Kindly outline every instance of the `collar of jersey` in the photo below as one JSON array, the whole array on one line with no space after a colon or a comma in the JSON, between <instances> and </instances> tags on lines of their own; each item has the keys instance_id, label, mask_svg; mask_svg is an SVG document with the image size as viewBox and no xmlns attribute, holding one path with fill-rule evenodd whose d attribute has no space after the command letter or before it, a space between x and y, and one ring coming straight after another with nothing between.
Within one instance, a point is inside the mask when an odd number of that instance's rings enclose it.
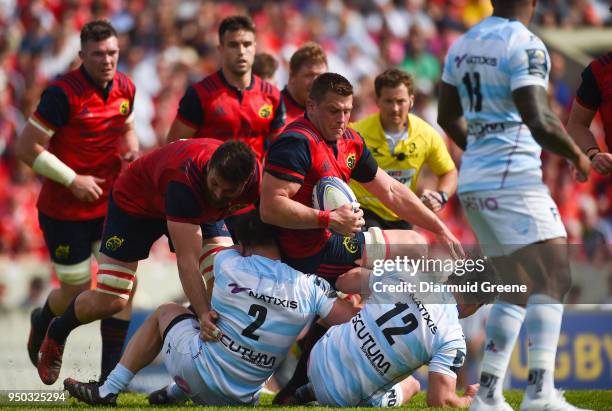
<instances>
[{"instance_id":1,"label":"collar of jersey","mask_svg":"<svg viewBox=\"0 0 612 411\"><path fill-rule=\"evenodd\" d=\"M298 103L292 96L287 87L288 86L285 86L282 91L282 92L293 104L302 109L305 109L305 107Z\"/></svg>"},{"instance_id":2,"label":"collar of jersey","mask_svg":"<svg viewBox=\"0 0 612 411\"><path fill-rule=\"evenodd\" d=\"M254 76L255 75L251 74L251 80L249 85L243 90L239 89L228 82L226 78L225 78L223 74L222 69L219 69L218 74L222 82L228 87L234 90L239 93L245 90L251 90L254 84Z\"/></svg>"},{"instance_id":3,"label":"collar of jersey","mask_svg":"<svg viewBox=\"0 0 612 411\"><path fill-rule=\"evenodd\" d=\"M112 90L114 80L110 81L105 88L101 88L100 86L96 84L87 71L85 70L84 65L81 64L80 68L79 66L80 71L88 82L96 89L102 93L104 100L106 100L110 94Z\"/></svg>"}]
</instances>

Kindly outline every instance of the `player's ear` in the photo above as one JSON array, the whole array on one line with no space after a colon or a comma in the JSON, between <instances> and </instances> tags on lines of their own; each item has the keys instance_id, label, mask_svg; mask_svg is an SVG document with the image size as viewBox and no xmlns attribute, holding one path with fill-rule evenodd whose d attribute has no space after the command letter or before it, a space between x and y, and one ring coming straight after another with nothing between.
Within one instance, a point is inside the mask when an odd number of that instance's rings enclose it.
<instances>
[{"instance_id":1,"label":"player's ear","mask_svg":"<svg viewBox=\"0 0 612 411\"><path fill-rule=\"evenodd\" d=\"M412 110L412 109L414 105L415 97L414 95L410 95L409 98L409 111Z\"/></svg>"}]
</instances>

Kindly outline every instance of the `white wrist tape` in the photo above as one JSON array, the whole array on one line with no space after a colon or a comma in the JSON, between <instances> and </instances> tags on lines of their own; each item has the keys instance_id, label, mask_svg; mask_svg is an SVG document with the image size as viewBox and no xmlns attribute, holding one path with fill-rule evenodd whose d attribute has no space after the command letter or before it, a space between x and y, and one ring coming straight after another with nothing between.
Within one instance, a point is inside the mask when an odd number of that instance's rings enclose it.
<instances>
[{"instance_id":1,"label":"white wrist tape","mask_svg":"<svg viewBox=\"0 0 612 411\"><path fill-rule=\"evenodd\" d=\"M69 186L74 180L77 175L76 172L69 167L53 154L45 150L43 150L34 161L32 167L37 173L44 176L65 186Z\"/></svg>"}]
</instances>

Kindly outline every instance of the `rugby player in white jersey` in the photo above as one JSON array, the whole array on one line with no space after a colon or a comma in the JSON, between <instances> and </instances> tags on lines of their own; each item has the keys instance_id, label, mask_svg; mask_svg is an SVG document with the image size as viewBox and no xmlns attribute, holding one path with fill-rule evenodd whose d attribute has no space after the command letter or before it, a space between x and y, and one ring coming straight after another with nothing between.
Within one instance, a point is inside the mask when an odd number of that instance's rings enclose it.
<instances>
[{"instance_id":1,"label":"rugby player in white jersey","mask_svg":"<svg viewBox=\"0 0 612 411\"><path fill-rule=\"evenodd\" d=\"M346 292L361 293L361 284L365 284L370 293L363 307L348 323L332 327L314 347L310 356L308 372L310 383L297 390L292 403L303 404L316 400L322 406L363 406L390 407L404 405L420 388L418 381L410 375L423 365L428 364L427 405L434 407L469 407L478 387L477 383L468 387L463 396L456 395L456 372L463 365L466 351L465 341L459 319L471 315L482 305L492 301L498 295L480 286L483 281L498 283L492 270L473 270L461 276L451 275L445 285L463 286L467 284L478 284L478 291L470 293L448 292L420 293L418 285L413 292L395 291L379 292L375 290L400 290L401 284L418 284L414 277L402 272L392 272L377 276L369 274L371 270L356 268L338 278L336 287Z\"/></svg>"},{"instance_id":2,"label":"rugby player in white jersey","mask_svg":"<svg viewBox=\"0 0 612 411\"><path fill-rule=\"evenodd\" d=\"M459 176L459 198L484 253L488 255L507 284L515 284L524 271L531 286L526 294L502 295L491 311L486 328L486 345L481 374L480 387L470 410L511 410L502 393L503 380L521 325L525 321L529 342L528 357L529 381L520 410L575 410L554 387L555 358L563 311L562 299L570 287L571 281L565 231L558 210L542 180L540 155L543 148L566 158L572 163L578 179L585 180L589 169L589 160L566 133L560 121L549 109L547 94L550 60L545 44L526 28L534 12L536 0L493 0L494 14L473 27L452 45L446 57L440 92L438 122L459 147L465 150Z\"/></svg>"},{"instance_id":3,"label":"rugby player in white jersey","mask_svg":"<svg viewBox=\"0 0 612 411\"><path fill-rule=\"evenodd\" d=\"M357 312L348 301L337 299L329 283L314 275L306 275L293 269L281 262L274 228L261 222L258 210L253 211L237 218L235 233L241 251L232 248L219 252L214 261L214 284L211 307L219 318L214 328L200 330L199 323L193 313L180 305L172 303L162 305L145 322L130 341L121 359L104 384L79 382L71 378L64 380L64 386L71 395L91 405L116 405L118 393L125 389L135 374L151 362L160 351L167 370L175 382L165 389L166 404L189 398L196 404L221 406L228 405L254 405L258 403L259 393L266 381L281 363L301 330L318 315L331 325L348 321Z\"/></svg>"}]
</instances>

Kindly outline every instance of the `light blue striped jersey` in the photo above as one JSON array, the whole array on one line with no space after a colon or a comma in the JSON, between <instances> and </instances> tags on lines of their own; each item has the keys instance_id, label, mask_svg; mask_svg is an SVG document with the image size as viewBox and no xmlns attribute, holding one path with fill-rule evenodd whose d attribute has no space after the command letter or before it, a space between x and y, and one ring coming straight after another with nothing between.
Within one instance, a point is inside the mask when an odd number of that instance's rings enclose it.
<instances>
[{"instance_id":1,"label":"light blue striped jersey","mask_svg":"<svg viewBox=\"0 0 612 411\"><path fill-rule=\"evenodd\" d=\"M313 275L306 275L277 260L272 260L262 256L243 257L237 250L230 249L217 253L214 264L214 287L211 306L219 315L217 325L223 335L219 342L204 342L196 335L193 341L192 352L200 375L209 388L230 403L251 403L266 381L283 360L302 329L313 320L317 314L324 318L329 314L335 301L335 292L325 280Z\"/></svg>"},{"instance_id":2,"label":"light blue striped jersey","mask_svg":"<svg viewBox=\"0 0 612 411\"><path fill-rule=\"evenodd\" d=\"M540 156L541 148L524 124L512 99L512 92L518 88L534 85L547 88L550 68L550 59L545 45L519 21L492 16L483 20L458 39L451 47L446 57L442 78L443 82L455 86L460 97L464 115L468 123L468 139L459 174L459 193L484 190L542 185L542 177Z\"/></svg>"},{"instance_id":3,"label":"light blue striped jersey","mask_svg":"<svg viewBox=\"0 0 612 411\"><path fill-rule=\"evenodd\" d=\"M308 374L318 400L322 405L343 406L370 405L370 399L387 391L395 384L404 379L424 364L429 364L429 372L436 372L455 377L455 370L463 365L466 349L463 333L459 323L456 303L452 295L446 296L450 304L423 304L418 296L405 293L372 293L361 311L347 323L330 328L324 337L318 341L311 353ZM411 278L396 273L385 274L384 284L398 284L401 280L409 282Z\"/></svg>"}]
</instances>

